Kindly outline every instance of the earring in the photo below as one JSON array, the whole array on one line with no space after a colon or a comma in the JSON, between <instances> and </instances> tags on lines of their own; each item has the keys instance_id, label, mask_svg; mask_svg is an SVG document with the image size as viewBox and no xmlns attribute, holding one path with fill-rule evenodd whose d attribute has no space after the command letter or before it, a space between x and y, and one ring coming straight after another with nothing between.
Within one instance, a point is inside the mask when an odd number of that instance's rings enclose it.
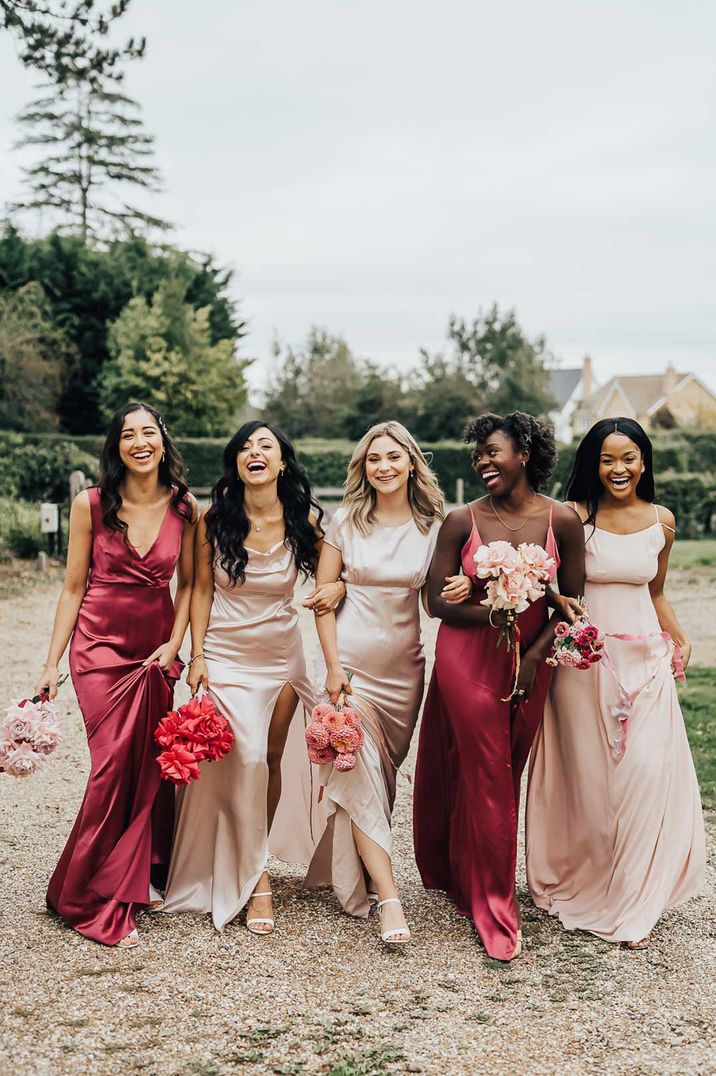
<instances>
[{"instance_id":1,"label":"earring","mask_svg":"<svg viewBox=\"0 0 716 1076\"><path fill-rule=\"evenodd\" d=\"M166 452L164 451L161 458L161 462L164 462L165 460Z\"/></svg>"}]
</instances>

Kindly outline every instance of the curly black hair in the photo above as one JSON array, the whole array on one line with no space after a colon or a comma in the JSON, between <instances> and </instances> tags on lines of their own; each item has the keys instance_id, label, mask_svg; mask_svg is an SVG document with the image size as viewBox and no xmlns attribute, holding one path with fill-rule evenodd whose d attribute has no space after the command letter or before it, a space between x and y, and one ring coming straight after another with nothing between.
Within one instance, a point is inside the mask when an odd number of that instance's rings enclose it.
<instances>
[{"instance_id":1,"label":"curly black hair","mask_svg":"<svg viewBox=\"0 0 716 1076\"><path fill-rule=\"evenodd\" d=\"M545 423L523 412L515 411L503 417L493 413L485 413L470 421L465 429L464 438L466 443L483 444L491 434L499 429L509 436L517 452L523 451L528 453L526 468L527 477L532 488L537 492L546 483L554 469L557 459L557 451L553 429ZM473 463L477 457L473 450Z\"/></svg>"},{"instance_id":2,"label":"curly black hair","mask_svg":"<svg viewBox=\"0 0 716 1076\"><path fill-rule=\"evenodd\" d=\"M251 527L244 503L244 485L237 472L236 462L238 453L256 429L267 428L278 440L285 469L278 479L277 494L283 506L285 525L285 543L292 552L296 566L305 578L315 574L318 559L317 544L317 532L322 535L321 521L324 513L313 497L306 474L297 460L292 442L277 426L262 420L253 420L243 424L225 447L223 457L224 473L212 489L210 506L205 517L207 537L221 566L233 584L244 583L248 554L244 543ZM315 527L309 518L312 511L316 517Z\"/></svg>"},{"instance_id":3,"label":"curly black hair","mask_svg":"<svg viewBox=\"0 0 716 1076\"><path fill-rule=\"evenodd\" d=\"M125 542L129 547L127 539L128 525L117 515L122 505L120 486L125 475L125 467L120 457L119 444L124 422L128 415L141 410L148 412L154 420L160 432L164 449L163 458L159 466L159 482L167 488L173 490L171 509L185 521L191 520L193 509L189 499L186 469L182 459L171 438L160 414L152 405L142 402L128 402L113 414L102 450L98 485L104 525L110 530L121 533Z\"/></svg>"}]
</instances>

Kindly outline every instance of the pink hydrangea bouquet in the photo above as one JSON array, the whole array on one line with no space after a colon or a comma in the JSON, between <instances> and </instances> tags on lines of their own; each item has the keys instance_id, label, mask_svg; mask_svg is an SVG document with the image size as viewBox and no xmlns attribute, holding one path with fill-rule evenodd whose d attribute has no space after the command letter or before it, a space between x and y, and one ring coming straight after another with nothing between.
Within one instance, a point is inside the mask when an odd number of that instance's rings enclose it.
<instances>
[{"instance_id":1,"label":"pink hydrangea bouquet","mask_svg":"<svg viewBox=\"0 0 716 1076\"><path fill-rule=\"evenodd\" d=\"M336 704L320 703L313 708L310 721L305 730L305 736L309 759L313 764L322 765L331 763L338 772L348 772L355 768L358 754L364 743L364 735L360 713L345 701L345 697L341 696Z\"/></svg>"},{"instance_id":2,"label":"pink hydrangea bouquet","mask_svg":"<svg viewBox=\"0 0 716 1076\"><path fill-rule=\"evenodd\" d=\"M48 756L53 753L62 737L56 709L45 693L31 698L12 701L0 723L0 772L16 777L32 776L43 766ZM58 683L58 688L66 679L66 675Z\"/></svg>"},{"instance_id":3,"label":"pink hydrangea bouquet","mask_svg":"<svg viewBox=\"0 0 716 1076\"><path fill-rule=\"evenodd\" d=\"M604 636L589 620L586 612L571 624L561 621L556 625L552 656L547 658L547 664L554 666L560 665L584 670L601 661L604 655Z\"/></svg>"},{"instance_id":4,"label":"pink hydrangea bouquet","mask_svg":"<svg viewBox=\"0 0 716 1076\"><path fill-rule=\"evenodd\" d=\"M504 640L508 650L514 651L513 684L511 692L503 701L509 701L515 694L520 668L520 632L516 616L544 595L555 562L540 545L532 543L522 543L516 549L510 542L498 540L480 546L474 556L477 577L486 580L486 596L480 603L489 608L491 622L493 610L510 610L515 616L506 624L501 624L497 641L498 647Z\"/></svg>"}]
</instances>

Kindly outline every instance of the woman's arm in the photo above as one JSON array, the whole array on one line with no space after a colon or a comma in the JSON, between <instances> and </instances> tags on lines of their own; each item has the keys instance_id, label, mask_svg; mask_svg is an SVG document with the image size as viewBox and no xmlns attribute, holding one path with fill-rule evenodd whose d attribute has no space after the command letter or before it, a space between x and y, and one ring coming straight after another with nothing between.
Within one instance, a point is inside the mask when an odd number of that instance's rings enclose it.
<instances>
[{"instance_id":1,"label":"woman's arm","mask_svg":"<svg viewBox=\"0 0 716 1076\"><path fill-rule=\"evenodd\" d=\"M56 698L59 675L59 664L75 627L79 611L86 589L91 560L92 538L92 527L90 501L88 491L81 491L72 503L70 515L68 552L63 588L57 603L52 635L47 661L35 686L35 695L47 691L51 699Z\"/></svg>"},{"instance_id":2,"label":"woman's arm","mask_svg":"<svg viewBox=\"0 0 716 1076\"><path fill-rule=\"evenodd\" d=\"M568 598L576 598L583 594L584 586L584 533L582 524L576 513L566 505L555 505L553 512L553 525L560 555L560 565L558 571L559 593ZM516 693L525 699L529 696L538 666L549 654L554 640L554 632L559 616L552 616L522 658Z\"/></svg>"},{"instance_id":3,"label":"woman's arm","mask_svg":"<svg viewBox=\"0 0 716 1076\"><path fill-rule=\"evenodd\" d=\"M685 669L690 659L692 648L664 591L670 553L674 542L675 519L671 511L659 505L658 509L659 521L664 524L665 544L659 555L657 573L649 585L650 594L661 629L669 634L680 650L682 662Z\"/></svg>"},{"instance_id":4,"label":"woman's arm","mask_svg":"<svg viewBox=\"0 0 716 1076\"><path fill-rule=\"evenodd\" d=\"M465 506L450 512L442 523L427 578L427 610L431 616L436 617L449 624L469 626L483 625L489 623L489 611L486 607L466 601L457 605L445 596L446 578L458 576L461 566L461 551L472 530L472 519L469 507ZM499 625L501 617L494 613L493 621Z\"/></svg>"},{"instance_id":5,"label":"woman's arm","mask_svg":"<svg viewBox=\"0 0 716 1076\"><path fill-rule=\"evenodd\" d=\"M351 694L351 690L347 675L338 655L335 612L331 610L322 615L316 614L316 628L327 669L326 689L333 704L341 693ZM341 551L325 542L322 548L316 575L317 590L326 583L333 582L340 576L343 566Z\"/></svg>"},{"instance_id":6,"label":"woman's arm","mask_svg":"<svg viewBox=\"0 0 716 1076\"><path fill-rule=\"evenodd\" d=\"M191 596L190 609L191 659L186 680L193 694L201 685L208 688L208 672L203 653L204 643L213 601L214 590L213 547L207 539L205 512L202 512L196 528L194 547L194 584Z\"/></svg>"},{"instance_id":7,"label":"woman's arm","mask_svg":"<svg viewBox=\"0 0 716 1076\"><path fill-rule=\"evenodd\" d=\"M180 552L176 567L177 584L174 602L174 620L169 640L156 649L143 663L144 667L156 660L164 671L169 669L176 658L183 641L189 619L189 610L194 577L193 554L194 538L198 508L196 500L189 494L191 508L191 518L184 522Z\"/></svg>"}]
</instances>

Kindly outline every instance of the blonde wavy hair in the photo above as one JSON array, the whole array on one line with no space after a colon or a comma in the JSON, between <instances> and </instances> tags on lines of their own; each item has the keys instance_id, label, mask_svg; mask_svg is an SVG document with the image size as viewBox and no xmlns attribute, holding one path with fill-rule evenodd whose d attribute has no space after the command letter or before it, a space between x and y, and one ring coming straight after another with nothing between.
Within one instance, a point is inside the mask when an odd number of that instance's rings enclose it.
<instances>
[{"instance_id":1,"label":"blonde wavy hair","mask_svg":"<svg viewBox=\"0 0 716 1076\"><path fill-rule=\"evenodd\" d=\"M421 449L411 434L401 423L393 420L377 424L370 428L355 447L348 468L342 505L347 508L347 522L355 526L366 537L375 521L376 492L367 479L365 463L372 442L382 436L389 436L409 455L413 472L408 481L408 498L415 522L421 533L426 534L436 519L443 519L445 514L443 493Z\"/></svg>"}]
</instances>

